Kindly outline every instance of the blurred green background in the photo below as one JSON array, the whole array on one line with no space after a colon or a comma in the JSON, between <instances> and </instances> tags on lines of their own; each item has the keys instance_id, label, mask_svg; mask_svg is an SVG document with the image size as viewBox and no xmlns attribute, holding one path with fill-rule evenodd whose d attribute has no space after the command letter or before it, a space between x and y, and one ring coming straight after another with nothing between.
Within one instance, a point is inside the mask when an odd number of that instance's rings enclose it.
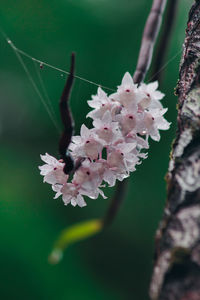
<instances>
[{"instance_id":1,"label":"blurred green background","mask_svg":"<svg viewBox=\"0 0 200 300\"><path fill-rule=\"evenodd\" d=\"M148 158L130 178L127 196L113 225L106 231L90 239L73 246L66 251L63 261L55 266L48 265L47 258L55 239L63 228L77 222L102 216L107 208L109 199L88 200L88 206L82 209L77 207L64 206L61 199L54 200L50 185L43 184L38 168L41 163L39 155L46 152L57 156L57 150L59 135L12 50L0 35L0 157L1 161L0 188L0 299L39 299L77 300L81 299L110 300L127 299L144 300L148 299L148 289L152 268L155 232L162 214L166 196L164 176L167 171L170 147L176 128L176 97L172 94L177 81L181 47L183 42L188 10L193 1L181 0L179 4L177 17L165 62L179 52L176 58L166 66L162 83L160 89L167 95L162 103L170 108L166 118L173 123L169 132L163 132L160 143L152 142ZM150 0L131 1L107 0L30 0L8 1L0 0L0 22L2 27L17 47L42 60L67 70L69 69L69 59L71 51L75 51L77 55L76 74L106 86L114 88L119 84L123 75L127 71L134 73L143 29L151 4ZM76 123L76 134L84 121L86 125L92 124L84 118L89 110L86 101L97 91L95 86L76 80L71 100L72 109ZM40 71L59 123L58 103L66 78L56 71L45 67ZM24 59L26 64L41 90L32 60ZM110 189L106 193L110 198L114 190Z\"/></svg>"}]
</instances>

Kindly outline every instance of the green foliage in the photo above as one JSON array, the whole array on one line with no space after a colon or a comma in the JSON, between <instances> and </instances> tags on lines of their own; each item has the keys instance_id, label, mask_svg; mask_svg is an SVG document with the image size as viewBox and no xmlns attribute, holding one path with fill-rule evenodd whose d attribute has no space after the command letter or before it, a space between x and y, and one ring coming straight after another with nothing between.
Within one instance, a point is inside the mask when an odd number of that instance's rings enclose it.
<instances>
[{"instance_id":1,"label":"green foliage","mask_svg":"<svg viewBox=\"0 0 200 300\"><path fill-rule=\"evenodd\" d=\"M102 227L102 222L99 220L91 220L83 222L73 225L66 229L62 231L57 241L56 241L52 251L49 257L49 262L53 264L57 263L61 260L63 255L63 251L70 245L90 237L101 231Z\"/></svg>"}]
</instances>

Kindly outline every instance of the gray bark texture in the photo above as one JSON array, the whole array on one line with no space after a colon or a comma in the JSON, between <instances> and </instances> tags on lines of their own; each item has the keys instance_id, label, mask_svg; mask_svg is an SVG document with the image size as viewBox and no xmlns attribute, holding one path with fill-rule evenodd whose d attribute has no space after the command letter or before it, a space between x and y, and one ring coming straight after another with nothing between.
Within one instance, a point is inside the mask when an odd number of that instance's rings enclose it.
<instances>
[{"instance_id":1,"label":"gray bark texture","mask_svg":"<svg viewBox=\"0 0 200 300\"><path fill-rule=\"evenodd\" d=\"M155 261L152 279L150 289L150 296L152 300L200 300L200 0L196 0L189 13L189 19L187 24L185 41L183 47L183 53L181 61L179 79L176 90L178 98L178 112L176 137L173 143L168 172L166 177L167 181L167 201L163 217L156 234L156 244Z\"/></svg>"}]
</instances>

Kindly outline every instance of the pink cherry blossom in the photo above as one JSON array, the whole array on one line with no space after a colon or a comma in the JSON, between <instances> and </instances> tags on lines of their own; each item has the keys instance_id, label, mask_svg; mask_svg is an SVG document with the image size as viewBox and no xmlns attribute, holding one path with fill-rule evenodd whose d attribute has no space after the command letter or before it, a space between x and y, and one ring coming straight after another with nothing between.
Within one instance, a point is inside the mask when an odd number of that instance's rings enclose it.
<instances>
[{"instance_id":1,"label":"pink cherry blossom","mask_svg":"<svg viewBox=\"0 0 200 300\"><path fill-rule=\"evenodd\" d=\"M66 182L67 182L69 176L64 173L63 170L64 164L48 154L47 152L45 155L41 155L41 159L47 164L44 165L39 167L40 171L40 174L44 176L44 177L43 181L53 185L53 184L60 183L58 184L63 184Z\"/></svg>"},{"instance_id":2,"label":"pink cherry blossom","mask_svg":"<svg viewBox=\"0 0 200 300\"><path fill-rule=\"evenodd\" d=\"M130 173L136 170L137 165L141 164L142 160L147 158L149 145L148 141L149 137L156 141L160 141L160 135L159 130L165 130L169 129L170 123L163 117L168 109L164 109L160 101L165 95L156 89L159 87L157 82L147 84L143 83L138 87L134 82L130 74L126 72L121 83L118 87L116 93L109 96L99 87L96 95L92 96L92 100L88 101L88 105L94 109L86 116L93 119L93 128L89 129L83 124L80 131L80 135L73 136L68 149L75 161L81 161L80 165L70 177L63 172L64 163L48 154L42 155L41 159L46 163L39 167L41 176L44 176L44 181L52 185L52 188L55 193L55 198L62 197L64 204L82 207L86 206L85 197L96 199L101 195L105 199L106 197L101 189L106 185L114 186L117 180L121 181L128 177Z\"/></svg>"},{"instance_id":3,"label":"pink cherry blossom","mask_svg":"<svg viewBox=\"0 0 200 300\"><path fill-rule=\"evenodd\" d=\"M95 119L93 122L93 124L96 130L96 132L100 139L105 141L105 144L109 145L110 144L116 139L120 137L119 132L119 127L118 122L113 122L111 114L109 111L106 111L102 118L103 119Z\"/></svg>"},{"instance_id":4,"label":"pink cherry blossom","mask_svg":"<svg viewBox=\"0 0 200 300\"><path fill-rule=\"evenodd\" d=\"M89 117L93 119L93 120L97 119L101 119L105 113L105 112L110 111L110 113L114 116L116 111L120 106L120 104L115 101L114 101L109 97L107 95L99 86L97 93L97 95L93 96L92 95L92 100L88 101L87 100L88 105L92 108L94 108L95 109L88 113L86 117Z\"/></svg>"},{"instance_id":5,"label":"pink cherry blossom","mask_svg":"<svg viewBox=\"0 0 200 300\"><path fill-rule=\"evenodd\" d=\"M98 138L98 136L93 129L89 129L83 124L81 127L81 135L72 137L72 142L69 147L69 148L72 152L72 154L76 157L87 157L93 160L93 159L97 159L99 154L102 151L103 147L102 141Z\"/></svg>"},{"instance_id":6,"label":"pink cherry blossom","mask_svg":"<svg viewBox=\"0 0 200 300\"><path fill-rule=\"evenodd\" d=\"M132 76L131 77L130 73L126 72L123 78L120 86L118 86L117 93L112 94L110 97L115 100L119 101L123 106L128 107L131 103L131 105L135 104L136 106L137 102L141 99L141 93L138 92L138 88L136 84L134 84Z\"/></svg>"},{"instance_id":7,"label":"pink cherry blossom","mask_svg":"<svg viewBox=\"0 0 200 300\"><path fill-rule=\"evenodd\" d=\"M158 86L158 82L156 81L148 84L142 83L139 88L139 92L144 95L143 96L141 100L138 102L140 109L153 108L162 108L162 103L161 105L160 101L164 96L164 94L157 90Z\"/></svg>"}]
</instances>

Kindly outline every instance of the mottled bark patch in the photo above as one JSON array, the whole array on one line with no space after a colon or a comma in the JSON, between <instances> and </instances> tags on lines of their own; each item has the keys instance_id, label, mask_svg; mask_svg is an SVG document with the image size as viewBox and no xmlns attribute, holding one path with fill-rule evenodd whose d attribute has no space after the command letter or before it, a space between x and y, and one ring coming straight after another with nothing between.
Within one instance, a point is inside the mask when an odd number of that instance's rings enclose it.
<instances>
[{"instance_id":1,"label":"mottled bark patch","mask_svg":"<svg viewBox=\"0 0 200 300\"><path fill-rule=\"evenodd\" d=\"M156 245L155 262L152 280L150 290L151 299L158 300L200 300L200 1L196 0L189 13L189 19L187 25L186 34L180 68L179 80L176 91L178 96L178 127L175 140L172 149L168 173L166 177L168 189L167 201L162 220L156 234Z\"/></svg>"}]
</instances>

